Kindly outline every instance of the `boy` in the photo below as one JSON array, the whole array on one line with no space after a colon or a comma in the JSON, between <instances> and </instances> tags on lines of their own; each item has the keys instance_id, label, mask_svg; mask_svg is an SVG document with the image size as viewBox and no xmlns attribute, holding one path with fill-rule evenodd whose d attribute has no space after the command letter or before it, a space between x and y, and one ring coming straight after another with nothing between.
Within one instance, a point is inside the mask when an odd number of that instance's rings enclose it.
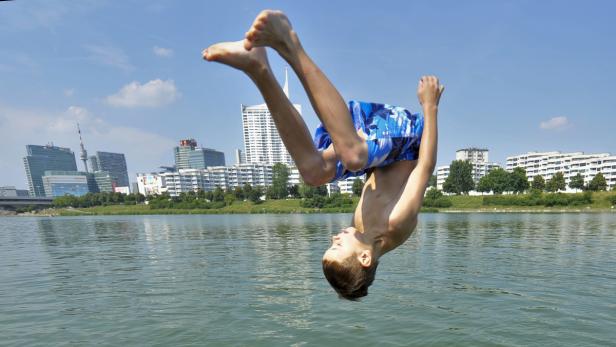
<instances>
[{"instance_id":1,"label":"boy","mask_svg":"<svg viewBox=\"0 0 616 347\"><path fill-rule=\"evenodd\" d=\"M218 43L203 50L203 59L228 65L246 73L257 86L267 105L282 139L306 183L315 186L339 179L366 173L367 178L351 225L332 238L332 246L326 250L322 260L325 277L340 296L354 301L368 293L367 289L373 281L379 257L405 242L416 227L417 219L427 184L436 164L437 134L437 112L439 100L444 88L435 76L423 76L419 82L417 93L424 114L413 114L402 108L388 105L352 101L347 105L336 89L305 52L287 17L282 12L266 10L258 15L242 41ZM274 49L288 62L299 78L322 125L318 128L313 142L306 124L287 98L271 71L265 50L266 46Z\"/></svg>"}]
</instances>

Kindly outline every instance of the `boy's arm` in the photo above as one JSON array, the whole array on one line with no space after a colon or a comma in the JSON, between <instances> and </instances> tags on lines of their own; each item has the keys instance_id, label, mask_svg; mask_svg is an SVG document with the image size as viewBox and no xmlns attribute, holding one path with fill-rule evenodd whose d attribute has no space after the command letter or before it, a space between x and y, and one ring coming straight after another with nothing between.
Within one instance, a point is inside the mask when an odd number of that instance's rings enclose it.
<instances>
[{"instance_id":1,"label":"boy's arm","mask_svg":"<svg viewBox=\"0 0 616 347\"><path fill-rule=\"evenodd\" d=\"M424 112L424 127L422 135L417 164L411 173L406 183L402 188L401 195L391 212L389 220L390 228L398 229L411 227L414 223L417 215L422 205L425 191L436 164L438 131L437 130L437 116L439 100L444 88L434 76L422 77L419 83L418 92L418 96Z\"/></svg>"}]
</instances>

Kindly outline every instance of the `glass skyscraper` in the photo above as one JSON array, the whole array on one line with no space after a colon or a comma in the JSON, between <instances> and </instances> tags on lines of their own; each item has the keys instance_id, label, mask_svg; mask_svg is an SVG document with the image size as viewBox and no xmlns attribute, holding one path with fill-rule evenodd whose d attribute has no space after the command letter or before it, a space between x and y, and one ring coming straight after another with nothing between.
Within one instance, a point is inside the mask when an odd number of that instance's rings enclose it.
<instances>
[{"instance_id":1,"label":"glass skyscraper","mask_svg":"<svg viewBox=\"0 0 616 347\"><path fill-rule=\"evenodd\" d=\"M129 181L125 156L121 153L114 153L97 151L95 155L90 157L90 161L92 172L106 172L110 175L113 187L129 187Z\"/></svg>"},{"instance_id":2,"label":"glass skyscraper","mask_svg":"<svg viewBox=\"0 0 616 347\"><path fill-rule=\"evenodd\" d=\"M35 145L26 145L27 156L23 159L29 186L30 196L37 197L45 197L46 195L42 177L44 176L45 171L53 170L68 171L76 171L77 167L74 153L68 148L54 146L50 144L45 146Z\"/></svg>"},{"instance_id":3,"label":"glass skyscraper","mask_svg":"<svg viewBox=\"0 0 616 347\"><path fill-rule=\"evenodd\" d=\"M180 141L180 146L174 147L174 154L176 169L204 169L211 166L226 166L224 153L210 148L197 148L197 142L193 139L185 139Z\"/></svg>"}]
</instances>

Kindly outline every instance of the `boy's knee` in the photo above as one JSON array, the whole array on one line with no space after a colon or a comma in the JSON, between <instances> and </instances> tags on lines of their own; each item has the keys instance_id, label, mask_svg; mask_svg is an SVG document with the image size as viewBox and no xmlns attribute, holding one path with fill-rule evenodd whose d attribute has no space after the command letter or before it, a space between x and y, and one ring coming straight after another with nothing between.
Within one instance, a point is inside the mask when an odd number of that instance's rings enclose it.
<instances>
[{"instance_id":1,"label":"boy's knee","mask_svg":"<svg viewBox=\"0 0 616 347\"><path fill-rule=\"evenodd\" d=\"M347 170L352 171L358 171L364 169L367 162L367 151L362 149L355 149L346 151L340 155L340 159L343 165Z\"/></svg>"}]
</instances>

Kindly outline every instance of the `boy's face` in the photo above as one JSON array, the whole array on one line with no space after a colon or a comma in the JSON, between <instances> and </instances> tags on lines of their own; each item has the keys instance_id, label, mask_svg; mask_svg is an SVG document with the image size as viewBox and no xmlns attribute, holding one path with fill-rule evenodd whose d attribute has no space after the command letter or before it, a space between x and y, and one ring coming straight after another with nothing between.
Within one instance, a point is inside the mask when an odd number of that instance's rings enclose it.
<instances>
[{"instance_id":1,"label":"boy's face","mask_svg":"<svg viewBox=\"0 0 616 347\"><path fill-rule=\"evenodd\" d=\"M332 243L331 247L326 250L323 257L324 260L336 261L341 262L351 256L354 256L359 249L360 242L356 236L357 230L353 227L348 227L341 230L341 232L336 235L332 236Z\"/></svg>"}]
</instances>

